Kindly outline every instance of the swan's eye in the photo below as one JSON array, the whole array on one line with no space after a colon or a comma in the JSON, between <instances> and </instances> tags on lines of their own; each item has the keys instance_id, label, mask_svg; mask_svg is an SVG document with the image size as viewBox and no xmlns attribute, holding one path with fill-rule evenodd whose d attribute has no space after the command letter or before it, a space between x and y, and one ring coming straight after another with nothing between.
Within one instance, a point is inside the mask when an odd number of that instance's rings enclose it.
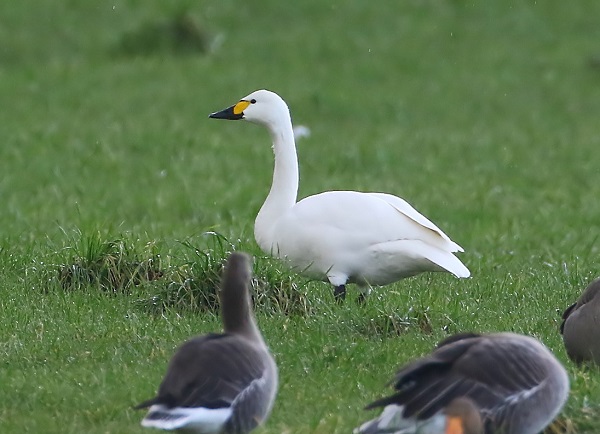
<instances>
[{"instance_id":1,"label":"swan's eye","mask_svg":"<svg viewBox=\"0 0 600 434\"><path fill-rule=\"evenodd\" d=\"M251 99L250 103L253 104L257 103L256 102L256 100L255 99Z\"/></svg>"}]
</instances>

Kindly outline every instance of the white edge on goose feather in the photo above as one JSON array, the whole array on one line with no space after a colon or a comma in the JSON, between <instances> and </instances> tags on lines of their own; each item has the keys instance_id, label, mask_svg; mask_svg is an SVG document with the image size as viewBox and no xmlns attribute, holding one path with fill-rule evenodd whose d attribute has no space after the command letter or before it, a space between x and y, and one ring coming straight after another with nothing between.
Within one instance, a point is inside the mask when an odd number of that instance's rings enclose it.
<instances>
[{"instance_id":1,"label":"white edge on goose feather","mask_svg":"<svg viewBox=\"0 0 600 434\"><path fill-rule=\"evenodd\" d=\"M174 430L184 428L191 430L197 429L209 433L219 433L226 421L230 418L232 413L231 409L221 409L189 408L180 407L170 408L163 405L154 405L149 408L148 414L142 421L141 426L149 428L155 428L165 430Z\"/></svg>"}]
</instances>

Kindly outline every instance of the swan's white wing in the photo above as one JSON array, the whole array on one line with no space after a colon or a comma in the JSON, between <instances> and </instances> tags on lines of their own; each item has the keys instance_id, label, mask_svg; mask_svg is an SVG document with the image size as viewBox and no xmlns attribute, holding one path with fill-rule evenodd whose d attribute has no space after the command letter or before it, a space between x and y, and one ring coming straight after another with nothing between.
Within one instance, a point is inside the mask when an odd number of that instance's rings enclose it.
<instances>
[{"instance_id":1,"label":"swan's white wing","mask_svg":"<svg viewBox=\"0 0 600 434\"><path fill-rule=\"evenodd\" d=\"M326 274L329 281L335 285L344 284L348 279L360 284L384 285L422 272L447 270L459 277L468 277L470 273L466 267L452 254L458 247L434 225L408 205L402 206L413 211L404 212L398 208L403 203L399 198L395 205L383 199L390 195L364 193L351 191L330 191L302 199L268 227L256 227L257 240L264 250L289 261L293 267L307 274L319 277Z\"/></svg>"},{"instance_id":2,"label":"swan's white wing","mask_svg":"<svg viewBox=\"0 0 600 434\"><path fill-rule=\"evenodd\" d=\"M309 228L313 227L322 236L326 238L337 231L345 238L347 243L368 244L374 244L391 241L404 240L419 240L443 250L451 252L459 250L460 246L450 240L442 231L403 200L390 195L379 193L365 193L350 191L330 191L305 198L296 204L287 215L295 220L294 224ZM395 202L389 198L396 198Z\"/></svg>"},{"instance_id":3,"label":"swan's white wing","mask_svg":"<svg viewBox=\"0 0 600 434\"><path fill-rule=\"evenodd\" d=\"M432 222L411 206L408 202L401 198L387 193L381 193L373 192L368 194L379 198L385 201L397 209L397 210L421 225L438 233L443 238L453 245L453 249L451 252L462 252L464 251L462 247L453 241L441 230Z\"/></svg>"},{"instance_id":4,"label":"swan's white wing","mask_svg":"<svg viewBox=\"0 0 600 434\"><path fill-rule=\"evenodd\" d=\"M394 270L394 263L405 262L408 269L419 270L419 263L422 263L423 258L460 278L466 278L470 276L470 272L466 266L452 253L438 248L419 240L402 240L383 243L373 246L370 251L377 252L377 262L383 272L385 269ZM410 266L411 262L414 265Z\"/></svg>"}]
</instances>

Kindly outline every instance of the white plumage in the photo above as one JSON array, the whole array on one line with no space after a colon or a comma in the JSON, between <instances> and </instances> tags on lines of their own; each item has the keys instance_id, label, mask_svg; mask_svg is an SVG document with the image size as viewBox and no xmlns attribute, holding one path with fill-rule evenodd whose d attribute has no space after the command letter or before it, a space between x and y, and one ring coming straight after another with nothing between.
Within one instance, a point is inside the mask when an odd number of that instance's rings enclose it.
<instances>
[{"instance_id":1,"label":"white plumage","mask_svg":"<svg viewBox=\"0 0 600 434\"><path fill-rule=\"evenodd\" d=\"M266 126L272 137L275 162L272 187L255 221L255 239L263 251L287 261L292 268L309 276L331 282L336 288L335 294L343 298L346 283L356 283L367 293L369 285L385 285L425 271L445 271L465 279L471 273L453 253L463 251L461 247L455 243L434 224L401 198L386 193L367 193L352 191L331 191L307 197L296 203L299 178L297 157L290 113L286 103L275 93L259 89L227 109L211 114L211 118L237 120L243 119Z\"/></svg>"}]
</instances>

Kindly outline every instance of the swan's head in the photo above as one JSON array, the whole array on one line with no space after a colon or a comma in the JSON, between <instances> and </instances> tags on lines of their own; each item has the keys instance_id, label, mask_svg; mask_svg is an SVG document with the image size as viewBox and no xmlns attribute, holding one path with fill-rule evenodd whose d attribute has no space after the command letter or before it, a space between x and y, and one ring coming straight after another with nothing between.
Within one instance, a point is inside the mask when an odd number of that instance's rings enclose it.
<instances>
[{"instance_id":1,"label":"swan's head","mask_svg":"<svg viewBox=\"0 0 600 434\"><path fill-rule=\"evenodd\" d=\"M243 119L252 122L262 124L269 126L275 126L290 120L289 110L286 104L280 96L273 92L266 90L258 90L241 99L241 100L234 105L223 110L210 114L209 118L233 120L238 120Z\"/></svg>"}]
</instances>

